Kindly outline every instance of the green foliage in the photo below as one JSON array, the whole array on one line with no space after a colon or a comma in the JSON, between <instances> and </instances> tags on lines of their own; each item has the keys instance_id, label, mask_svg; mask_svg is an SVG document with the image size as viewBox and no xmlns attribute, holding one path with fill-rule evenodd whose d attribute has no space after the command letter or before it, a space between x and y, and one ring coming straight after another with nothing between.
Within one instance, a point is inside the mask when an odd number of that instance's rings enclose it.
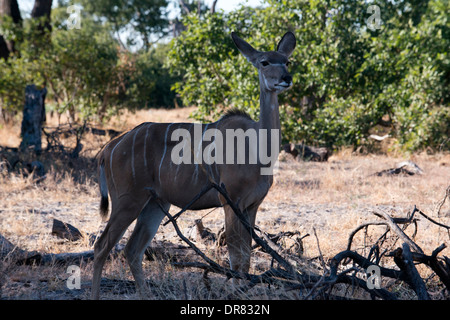
<instances>
[{"instance_id":1,"label":"green foliage","mask_svg":"<svg viewBox=\"0 0 450 320\"><path fill-rule=\"evenodd\" d=\"M23 109L25 86L31 83L47 87L47 109L51 109L61 114L67 112L73 121L96 118L101 119L116 112L119 108L170 107L175 104L175 93L169 90L175 80L164 66L167 53L167 45L154 46L147 50L143 49L134 53L122 48L113 34L111 25L107 22L99 22L86 11L82 11L81 28L68 29L67 24L68 15L64 6L60 6L52 10L52 33L43 35L39 29L39 21L35 19L26 19L20 27L5 19L5 23L2 22L0 33L8 40L15 40L17 54L10 56L7 61L0 59L0 108L7 113L19 112Z\"/></svg>"},{"instance_id":2,"label":"green foliage","mask_svg":"<svg viewBox=\"0 0 450 320\"><path fill-rule=\"evenodd\" d=\"M83 0L74 1L82 4L85 11L101 19L105 19L112 25L113 29L117 33L128 28L132 25L133 30L141 37L144 48L149 49L151 45L151 35L156 34L160 35L164 33L168 23L166 8L168 4L167 0L98 0L95 1ZM135 35L131 34L127 39L127 43L135 46L136 42L134 39Z\"/></svg>"},{"instance_id":3,"label":"green foliage","mask_svg":"<svg viewBox=\"0 0 450 320\"><path fill-rule=\"evenodd\" d=\"M181 96L185 105L194 104L199 107L199 112L198 117L202 115L207 116L225 103L226 99L231 96L229 78L232 78L232 74L237 69L237 65L233 65L234 60L230 58L237 54L231 50L231 40L228 35L224 32L224 20L221 14L212 15L206 12L205 18L201 19L196 15L190 15L186 16L184 23L189 26L190 32L186 33L172 41L169 56L171 71L179 76L183 76L183 80L175 84L174 88Z\"/></svg>"},{"instance_id":4,"label":"green foliage","mask_svg":"<svg viewBox=\"0 0 450 320\"><path fill-rule=\"evenodd\" d=\"M51 49L44 58L48 84L51 89L51 95L58 104L57 111L61 113L67 110L75 120L76 115L84 119L106 112L108 107L114 105L115 92L118 85L118 67L119 55L116 42L105 28L87 19L83 19L81 29L58 29L52 33L52 44Z\"/></svg>"},{"instance_id":5,"label":"green foliage","mask_svg":"<svg viewBox=\"0 0 450 320\"><path fill-rule=\"evenodd\" d=\"M223 13L185 16L184 23L188 28L182 35L172 41L169 62L171 70L184 77L174 87L185 104L199 106L195 117L200 120L217 119L225 108L232 106L244 109L256 118L259 101L258 79L255 69L235 50L229 35L235 30L258 50L273 50L280 37L289 29L297 35L297 47L291 59L291 70L295 86L280 97L280 113L284 140L331 146L358 145L364 144L371 128L380 123L383 116L389 116L392 122L391 132L404 150L417 150L429 147L436 149L449 149L449 63L450 31L448 14L450 7L448 0L410 1L375 1L371 4L379 5L382 22L380 29L372 31L367 28L366 20L371 14L367 13L368 3L346 0L284 1L268 0L265 7L255 8L241 7L227 14Z\"/></svg>"},{"instance_id":6,"label":"green foliage","mask_svg":"<svg viewBox=\"0 0 450 320\"><path fill-rule=\"evenodd\" d=\"M25 88L27 84L33 83L39 86L44 85L45 79L42 70L40 47L44 45L46 39L38 36L39 32L38 27L41 21L37 20L26 20L23 26L15 25L9 17L2 17L0 28L0 32L6 40L13 40L15 43L15 49L20 51L22 46L28 46L28 50L19 55L19 52L12 53L7 62L0 58L0 106L5 112L14 113L23 108Z\"/></svg>"},{"instance_id":7,"label":"green foliage","mask_svg":"<svg viewBox=\"0 0 450 320\"><path fill-rule=\"evenodd\" d=\"M24 75L24 71L29 67L22 63L22 61L15 62L8 64L4 59L0 59L0 105L3 112L10 113L15 113L18 105L23 105L24 99L25 86L27 82L26 77ZM27 71L25 74L29 74Z\"/></svg>"},{"instance_id":8,"label":"green foliage","mask_svg":"<svg viewBox=\"0 0 450 320\"><path fill-rule=\"evenodd\" d=\"M126 84L126 91L122 101L124 105L132 109L136 109L152 107L172 107L180 103L175 93L171 88L174 82L179 81L179 78L171 74L165 65L168 49L167 44L160 44L148 50L136 53L127 53L126 58L130 69L122 73L127 77Z\"/></svg>"},{"instance_id":9,"label":"green foliage","mask_svg":"<svg viewBox=\"0 0 450 320\"><path fill-rule=\"evenodd\" d=\"M73 120L90 118L96 114L105 113L110 102L108 98L114 95L117 78L118 52L116 43L108 31L88 19L83 19L82 28L69 30L63 26L58 17L63 17L57 9L54 13L54 25L52 33L42 35L38 28L40 22L35 19L25 20L24 26L15 30L10 29L20 41L16 42L17 54L10 57L7 61L1 60L2 67L0 73L1 84L0 89L0 99L5 110L20 111L23 107L25 85L32 83L43 86L47 86L48 90L47 100L53 104L56 111L60 113L68 111Z\"/></svg>"}]
</instances>

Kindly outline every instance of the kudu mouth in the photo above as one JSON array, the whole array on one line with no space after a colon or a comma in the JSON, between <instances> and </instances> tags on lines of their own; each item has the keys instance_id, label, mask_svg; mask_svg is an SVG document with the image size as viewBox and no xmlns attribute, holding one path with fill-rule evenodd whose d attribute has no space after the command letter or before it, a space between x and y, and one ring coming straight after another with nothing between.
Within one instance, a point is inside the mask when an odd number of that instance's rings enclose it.
<instances>
[{"instance_id":1,"label":"kudu mouth","mask_svg":"<svg viewBox=\"0 0 450 320\"><path fill-rule=\"evenodd\" d=\"M283 82L276 84L275 83L275 87L278 87L287 88L291 87L293 83L292 82L292 81L288 83L283 81Z\"/></svg>"}]
</instances>

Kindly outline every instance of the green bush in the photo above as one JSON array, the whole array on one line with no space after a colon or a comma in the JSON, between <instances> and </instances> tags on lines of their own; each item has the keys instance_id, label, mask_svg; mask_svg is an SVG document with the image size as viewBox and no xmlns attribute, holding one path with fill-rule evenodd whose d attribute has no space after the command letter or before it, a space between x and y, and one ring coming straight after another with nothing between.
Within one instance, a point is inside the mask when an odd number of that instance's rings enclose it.
<instances>
[{"instance_id":1,"label":"green bush","mask_svg":"<svg viewBox=\"0 0 450 320\"><path fill-rule=\"evenodd\" d=\"M170 89L175 80L164 65L167 54L167 45L160 45L137 52L131 52L121 47L116 38L112 37L111 26L106 22L102 24L86 14L82 17L81 28L68 29L66 24L68 15L65 7L59 7L52 10L52 32L43 36L39 35L36 27L39 22L32 19L25 20L23 28L18 28L11 23L2 24L1 34L8 35L8 39L19 39L16 44L18 53L7 60L0 59L0 108L7 113L17 113L23 109L25 88L28 83L47 87L47 106L60 114L67 112L73 121L92 120L100 120L113 114L122 108L136 109L150 107L173 107L176 103L176 95Z\"/></svg>"},{"instance_id":2,"label":"green bush","mask_svg":"<svg viewBox=\"0 0 450 320\"><path fill-rule=\"evenodd\" d=\"M135 53L127 53L126 56L130 70L125 70L124 75L127 79L125 82L126 91L124 95L122 103L130 109L139 109L152 107L157 108L161 107L170 108L181 103L174 92L171 88L174 83L180 79L172 74L165 65L168 49L168 45L164 44L159 44L153 48Z\"/></svg>"},{"instance_id":3,"label":"green bush","mask_svg":"<svg viewBox=\"0 0 450 320\"><path fill-rule=\"evenodd\" d=\"M0 32L6 40L13 40L15 43L15 47L18 51L11 55L7 61L0 59L0 107L4 113L14 114L21 110L25 101L24 92L27 84L34 83L38 86L44 85L45 79L41 62L41 56L36 48L41 45L39 37L36 37L38 21L26 20L23 27L16 26L9 17L3 17L0 26ZM29 46L29 50L19 53L24 42ZM36 39L34 41L29 39Z\"/></svg>"}]
</instances>

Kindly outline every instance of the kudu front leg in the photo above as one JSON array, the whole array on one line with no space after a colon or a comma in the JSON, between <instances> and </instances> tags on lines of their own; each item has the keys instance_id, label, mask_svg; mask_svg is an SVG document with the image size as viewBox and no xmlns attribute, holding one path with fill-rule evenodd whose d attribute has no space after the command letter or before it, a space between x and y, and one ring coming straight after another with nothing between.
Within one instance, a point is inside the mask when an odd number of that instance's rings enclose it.
<instances>
[{"instance_id":1,"label":"kudu front leg","mask_svg":"<svg viewBox=\"0 0 450 320\"><path fill-rule=\"evenodd\" d=\"M225 229L226 241L229 254L231 270L248 273L250 267L251 249L252 238L251 235L232 209L228 205L224 206L225 216ZM243 214L247 217L250 224L253 228L255 222L257 207L252 209L243 210Z\"/></svg>"}]
</instances>

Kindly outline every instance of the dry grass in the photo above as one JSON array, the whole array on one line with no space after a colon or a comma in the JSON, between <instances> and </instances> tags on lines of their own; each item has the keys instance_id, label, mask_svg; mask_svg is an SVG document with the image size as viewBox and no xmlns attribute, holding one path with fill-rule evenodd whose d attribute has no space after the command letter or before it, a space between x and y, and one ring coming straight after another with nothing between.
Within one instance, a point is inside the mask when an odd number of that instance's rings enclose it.
<instances>
[{"instance_id":1,"label":"dry grass","mask_svg":"<svg viewBox=\"0 0 450 320\"><path fill-rule=\"evenodd\" d=\"M435 206L444 195L445 189L450 183L450 155L414 155L407 157L394 157L383 155L355 155L349 150L342 150L330 158L327 163L299 162L286 156L280 163L273 186L261 207L257 217L257 224L266 232L295 231L311 235L304 239L304 259L317 257L319 253L316 239L312 233L315 227L324 259L328 259L346 248L349 232L364 221L374 220L371 209L381 208L394 214L404 216L416 205L422 210L443 223L450 224L450 206L448 201L441 210L439 218L434 214ZM46 178L38 183L30 176L26 177L18 173L0 174L0 234L22 249L54 253L83 251L92 249L86 240L73 243L58 239L51 235L51 225L53 217L70 223L87 233L95 233L105 228L98 214L99 194L92 163L89 159L84 159L79 163L69 163L65 160L49 159L43 156L42 160L49 170ZM89 296L92 273L92 263L84 264L81 269L82 290L68 290L66 286L67 273L65 267L51 266L17 266L7 259L0 261L0 299L84 299ZM145 271L151 281L153 299L204 299L225 298L231 291L231 283L218 276L211 275L213 290L207 291L201 283L201 272L194 270L178 270L163 261L144 261ZM133 286L125 286L123 281L132 279L127 264L121 256L106 263L104 276L117 282L117 287L103 292L101 297L109 299L137 299ZM122 115L121 121L115 119L108 124L119 131L129 129L144 121L188 121L189 109L175 110L154 110ZM423 219L419 223L419 231L415 240L428 254L440 244L449 240L447 233ZM373 173L392 167L397 163L406 160L412 160L424 170L424 175L385 177L369 176ZM241 298L254 299L293 299L297 297L295 293L262 286L257 286ZM19 142L20 125L0 127L0 146L17 147ZM216 233L223 225L223 211L217 208L203 219L204 224ZM85 151L82 156L91 157L107 139L86 135ZM171 225L162 226L155 239L181 243ZM180 227L185 230L208 211L192 212L185 213L179 220ZM203 246L209 254L226 263L226 251L216 252ZM261 254L256 254L251 272L259 273L265 267L259 263ZM355 239L354 248L363 250L365 238L361 236ZM404 290L403 297L408 298L411 293L395 283L385 285L398 286L398 290ZM368 237L376 238L380 231L374 227ZM56 125L56 119L51 119L49 125ZM449 256L450 250L446 249L442 254ZM125 243L130 231L121 240ZM89 169L80 170L84 166Z\"/></svg>"}]
</instances>

